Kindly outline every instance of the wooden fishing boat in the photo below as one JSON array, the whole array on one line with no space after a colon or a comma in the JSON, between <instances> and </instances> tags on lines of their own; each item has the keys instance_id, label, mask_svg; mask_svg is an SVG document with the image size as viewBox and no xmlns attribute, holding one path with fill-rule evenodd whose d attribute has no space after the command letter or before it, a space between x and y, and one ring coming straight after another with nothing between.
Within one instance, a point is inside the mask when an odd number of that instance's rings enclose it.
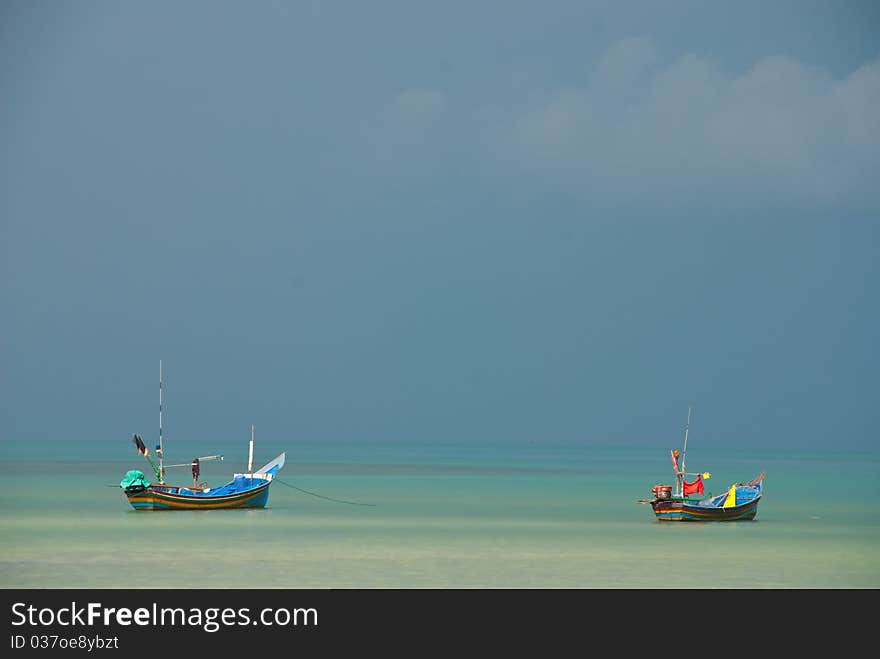
<instances>
[{"instance_id":1,"label":"wooden fishing boat","mask_svg":"<svg viewBox=\"0 0 880 659\"><path fill-rule=\"evenodd\" d=\"M639 503L650 504L658 521L730 521L753 520L757 513L759 503L762 497L765 472L761 472L758 476L747 483L735 483L719 495L700 498L704 493L704 479L708 480L712 474L707 472L699 473L686 472L685 460L691 409L689 408L685 431L684 448L682 454L677 450L670 451L675 478L675 486L667 484L659 484L652 487L653 498L648 500L640 500Z\"/></svg>"},{"instance_id":2,"label":"wooden fishing boat","mask_svg":"<svg viewBox=\"0 0 880 659\"><path fill-rule=\"evenodd\" d=\"M283 453L263 467L253 472L234 474L232 480L225 484L217 487L208 487L206 483L197 483L198 465L202 459L196 458L192 463L195 477L193 486L175 486L163 482L149 483L142 472L135 470L127 472L120 485L133 508L137 510L201 510L239 508L263 508L267 505L270 486L276 474L284 465L285 454Z\"/></svg>"},{"instance_id":3,"label":"wooden fishing boat","mask_svg":"<svg viewBox=\"0 0 880 659\"><path fill-rule=\"evenodd\" d=\"M254 444L253 425L251 431L247 472L233 474L233 480L218 487L209 487L207 483L199 483L201 463L210 460L223 460L222 454L195 458L189 463L165 464L162 435L162 374L160 361L159 441L154 450L157 461L153 460L148 449L138 434L134 434L132 440L140 454L146 458L158 482L150 483L141 470L129 470L119 484L132 507L138 510L205 510L239 508L264 508L268 501L269 489L279 470L284 466L286 453L282 453L259 469L253 470L253 452ZM193 481L192 486L168 485L165 480L166 468L191 466Z\"/></svg>"},{"instance_id":4,"label":"wooden fishing boat","mask_svg":"<svg viewBox=\"0 0 880 659\"><path fill-rule=\"evenodd\" d=\"M762 493L765 474L763 472L747 484L738 483L731 485L727 491L719 495L702 499L692 499L688 496L670 496L666 485L658 485L651 489L655 498L649 501L656 517L660 521L729 521L750 520L755 518Z\"/></svg>"}]
</instances>

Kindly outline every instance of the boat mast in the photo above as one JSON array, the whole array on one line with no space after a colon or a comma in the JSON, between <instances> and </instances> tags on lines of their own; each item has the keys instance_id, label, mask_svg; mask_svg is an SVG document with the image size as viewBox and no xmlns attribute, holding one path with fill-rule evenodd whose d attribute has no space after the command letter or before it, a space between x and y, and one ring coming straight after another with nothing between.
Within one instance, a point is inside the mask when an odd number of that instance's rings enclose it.
<instances>
[{"instance_id":1,"label":"boat mast","mask_svg":"<svg viewBox=\"0 0 880 659\"><path fill-rule=\"evenodd\" d=\"M162 362L160 358L159 367L159 460L160 482L164 484L163 452L162 415L162 394L163 396L162 387Z\"/></svg>"},{"instance_id":2,"label":"boat mast","mask_svg":"<svg viewBox=\"0 0 880 659\"><path fill-rule=\"evenodd\" d=\"M683 495L683 483L686 470L686 455L689 426L691 416L692 406L689 405L684 438L681 466L680 469L682 475L680 481L680 495Z\"/></svg>"},{"instance_id":3,"label":"boat mast","mask_svg":"<svg viewBox=\"0 0 880 659\"><path fill-rule=\"evenodd\" d=\"M254 427L252 424L251 440L250 438L249 451L248 465L247 472L248 474L252 474L253 455L254 441Z\"/></svg>"}]
</instances>

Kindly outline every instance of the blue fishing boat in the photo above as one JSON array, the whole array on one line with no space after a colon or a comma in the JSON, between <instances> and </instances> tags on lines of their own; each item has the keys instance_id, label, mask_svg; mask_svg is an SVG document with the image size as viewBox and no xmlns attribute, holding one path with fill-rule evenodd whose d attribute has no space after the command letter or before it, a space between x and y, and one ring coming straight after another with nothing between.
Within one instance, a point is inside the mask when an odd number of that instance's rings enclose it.
<instances>
[{"instance_id":1,"label":"blue fishing boat","mask_svg":"<svg viewBox=\"0 0 880 659\"><path fill-rule=\"evenodd\" d=\"M119 484L130 503L135 510L201 510L239 508L263 508L267 505L270 485L284 464L285 454L283 453L256 471L234 474L232 480L218 487L210 487L205 483L198 483L200 459L196 457L191 464L194 478L192 486L169 485L162 480L155 483L149 482L140 470L129 470ZM155 471L158 480L161 470L157 465ZM141 443L140 436L135 435L135 443Z\"/></svg>"},{"instance_id":2,"label":"blue fishing boat","mask_svg":"<svg viewBox=\"0 0 880 659\"><path fill-rule=\"evenodd\" d=\"M259 469L253 471L254 430L252 425L247 471L243 473L234 473L231 481L217 487L209 487L206 482L199 482L201 464L206 461L223 459L223 455L204 456L195 458L189 463L165 464L162 434L162 373L160 360L159 391L159 441L154 450L155 462L140 436L134 433L132 440L139 454L143 455L151 466L157 482L150 482L141 470L129 470L120 482L120 486L132 507L137 510L205 510L239 508L263 508L267 505L270 486L285 462L285 453L282 453ZM165 479L166 469L190 466L193 479L192 485L169 485Z\"/></svg>"},{"instance_id":3,"label":"blue fishing boat","mask_svg":"<svg viewBox=\"0 0 880 659\"><path fill-rule=\"evenodd\" d=\"M758 476L747 484L739 483L731 485L729 489L720 495L702 499L692 499L687 495L670 495L667 485L658 485L651 489L655 498L649 501L658 521L730 521L751 520L755 518L763 491L764 471Z\"/></svg>"},{"instance_id":4,"label":"blue fishing boat","mask_svg":"<svg viewBox=\"0 0 880 659\"><path fill-rule=\"evenodd\" d=\"M686 471L685 461L691 408L689 408L685 431L684 448L681 454L677 449L671 451L671 459L675 477L675 485L659 484L651 488L653 498L648 500L640 500L639 503L650 504L658 521L732 521L751 520L755 518L762 495L765 476L763 471L756 477L747 483L734 483L722 493L718 495L701 498L704 493L704 480L708 480L711 476L710 472L692 473Z\"/></svg>"}]
</instances>

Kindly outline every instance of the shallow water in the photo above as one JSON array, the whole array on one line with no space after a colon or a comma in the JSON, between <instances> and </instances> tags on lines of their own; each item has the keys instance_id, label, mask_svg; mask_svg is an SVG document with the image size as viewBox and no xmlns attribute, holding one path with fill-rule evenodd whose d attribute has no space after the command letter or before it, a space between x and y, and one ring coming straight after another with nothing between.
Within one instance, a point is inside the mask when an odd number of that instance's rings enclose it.
<instances>
[{"instance_id":1,"label":"shallow water","mask_svg":"<svg viewBox=\"0 0 880 659\"><path fill-rule=\"evenodd\" d=\"M264 441L254 459L261 464L285 450L288 458L264 510L137 512L130 507L117 484L128 469L141 469L150 478L150 468L129 443L94 443L85 448L77 442L49 441L1 444L3 509L0 513L0 586L7 588L488 588L880 588L880 517L875 506L880 455L752 452L688 452L688 468L710 472L707 495L767 471L764 496L755 521L726 523L659 523L641 499L649 498L651 485L672 481L668 450L524 445L317 444ZM218 486L245 467L247 445L190 442L187 455L168 456L177 463L196 455L226 452L226 461L202 464L202 479ZM180 482L185 484L189 470L180 469Z\"/></svg>"}]
</instances>

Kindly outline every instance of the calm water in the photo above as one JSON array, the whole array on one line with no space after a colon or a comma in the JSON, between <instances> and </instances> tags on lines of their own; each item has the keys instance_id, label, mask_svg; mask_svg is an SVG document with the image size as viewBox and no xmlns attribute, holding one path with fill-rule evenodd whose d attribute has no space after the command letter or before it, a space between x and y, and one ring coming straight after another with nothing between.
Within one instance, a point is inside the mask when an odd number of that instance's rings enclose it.
<instances>
[{"instance_id":1,"label":"calm water","mask_svg":"<svg viewBox=\"0 0 880 659\"><path fill-rule=\"evenodd\" d=\"M4 588L212 588L223 587L290 588L880 588L880 514L877 507L880 454L854 454L709 452L689 447L688 469L712 472L706 492L719 493L732 483L746 481L766 469L765 495L754 522L661 525L638 499L649 497L652 484L672 482L667 446L649 450L527 445L415 445L318 444L258 441L255 460L259 465L286 450L287 462L264 510L135 512L117 485L127 469L151 470L128 441L92 444L58 441L1 444L3 509L0 515L0 585ZM169 446L169 460L184 463L194 456L223 452L226 460L202 465L202 479L218 486L246 465L247 445L188 442L186 450ZM352 505L311 496L289 485L331 498L372 505ZM183 468L171 482L187 482L188 470Z\"/></svg>"}]
</instances>

